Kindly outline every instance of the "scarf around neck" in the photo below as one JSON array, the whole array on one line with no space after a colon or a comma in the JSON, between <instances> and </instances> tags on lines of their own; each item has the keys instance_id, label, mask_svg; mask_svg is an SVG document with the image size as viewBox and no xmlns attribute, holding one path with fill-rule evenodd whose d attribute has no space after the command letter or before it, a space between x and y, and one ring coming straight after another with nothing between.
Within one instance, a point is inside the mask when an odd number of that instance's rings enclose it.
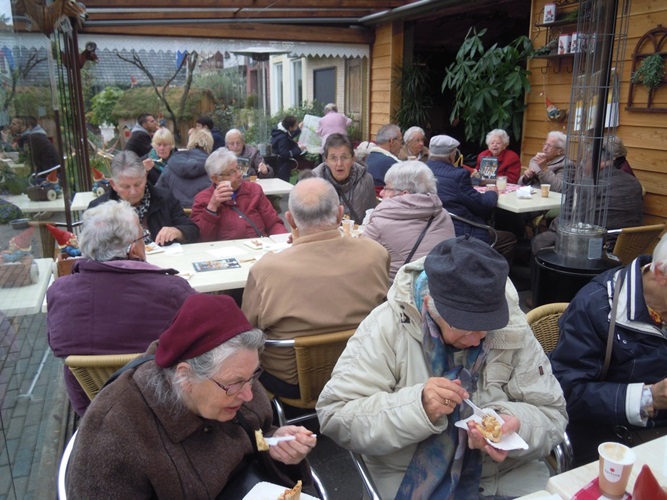
<instances>
[{"instance_id":1,"label":"scarf around neck","mask_svg":"<svg viewBox=\"0 0 667 500\"><path fill-rule=\"evenodd\" d=\"M455 422L468 417L472 411L468 408L462 408L459 404L448 417L447 429L443 433L432 435L418 445L401 484L396 498L403 500L416 498L423 499L462 499L477 498L482 466L481 454L479 450L469 450L466 430L455 427ZM455 355L459 350L444 343L440 329L430 315L423 298L428 292L426 276L423 271L415 284L415 302L422 311L422 351L432 377L444 377L452 380L459 379L463 387L470 393L475 393L481 367L486 359L488 351L483 341L477 346L466 349L460 364L456 364Z\"/></svg>"}]
</instances>

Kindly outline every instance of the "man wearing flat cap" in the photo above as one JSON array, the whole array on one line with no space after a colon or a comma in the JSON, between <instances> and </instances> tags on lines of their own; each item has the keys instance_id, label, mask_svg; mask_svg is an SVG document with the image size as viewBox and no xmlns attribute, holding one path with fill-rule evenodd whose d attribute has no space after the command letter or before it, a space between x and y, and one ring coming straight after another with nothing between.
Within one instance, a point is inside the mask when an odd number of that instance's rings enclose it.
<instances>
[{"instance_id":1,"label":"man wearing flat cap","mask_svg":"<svg viewBox=\"0 0 667 500\"><path fill-rule=\"evenodd\" d=\"M476 498L480 495L520 496L544 488L550 473L540 459L562 440L567 420L564 396L541 347L535 339L518 304L518 294L507 277L509 268L505 259L485 243L465 235L439 243L428 256L400 268L386 301L372 312L349 341L316 405L321 431L345 448L361 453L383 498ZM468 398L483 409L493 409L504 419L503 436L515 432L528 444L528 448L504 451L491 446L472 423L462 430L453 424L470 416L472 410L462 401Z\"/></svg>"},{"instance_id":2,"label":"man wearing flat cap","mask_svg":"<svg viewBox=\"0 0 667 500\"><path fill-rule=\"evenodd\" d=\"M486 224L491 217L498 200L498 193L496 187L487 187L485 193L480 193L473 188L470 178L470 172L463 168L453 166L460 154L458 147L460 142L450 136L442 135L432 137L429 145L430 155L427 164L433 172L437 180L438 194L445 209L449 212L479 224ZM509 232L496 230L497 240L494 247L501 254L511 263L516 246L516 236ZM487 229L474 226L458 220L453 220L456 236L469 235L491 244L491 237Z\"/></svg>"}]
</instances>

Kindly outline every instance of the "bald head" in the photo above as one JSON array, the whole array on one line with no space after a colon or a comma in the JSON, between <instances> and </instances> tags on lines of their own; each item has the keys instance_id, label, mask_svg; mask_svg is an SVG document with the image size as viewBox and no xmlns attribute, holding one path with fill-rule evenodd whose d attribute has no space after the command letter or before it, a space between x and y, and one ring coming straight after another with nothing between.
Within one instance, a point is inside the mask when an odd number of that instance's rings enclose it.
<instances>
[{"instance_id":1,"label":"bald head","mask_svg":"<svg viewBox=\"0 0 667 500\"><path fill-rule=\"evenodd\" d=\"M340 221L341 214L339 198L332 184L320 178L309 178L299 182L290 193L288 205L289 211L287 216L290 223L299 229L300 235L334 229Z\"/></svg>"}]
</instances>

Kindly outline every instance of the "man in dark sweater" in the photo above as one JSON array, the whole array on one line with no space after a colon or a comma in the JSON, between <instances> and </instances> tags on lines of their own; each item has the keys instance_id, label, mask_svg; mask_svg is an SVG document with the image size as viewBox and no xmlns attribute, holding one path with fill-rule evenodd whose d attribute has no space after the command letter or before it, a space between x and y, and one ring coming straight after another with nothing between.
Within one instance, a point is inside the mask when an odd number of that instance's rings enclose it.
<instances>
[{"instance_id":1,"label":"man in dark sweater","mask_svg":"<svg viewBox=\"0 0 667 500\"><path fill-rule=\"evenodd\" d=\"M149 153L152 147L151 142L151 137L159 127L157 122L152 114L141 114L137 119L137 123L132 129L130 138L126 144L124 150L134 152L139 158Z\"/></svg>"}]
</instances>

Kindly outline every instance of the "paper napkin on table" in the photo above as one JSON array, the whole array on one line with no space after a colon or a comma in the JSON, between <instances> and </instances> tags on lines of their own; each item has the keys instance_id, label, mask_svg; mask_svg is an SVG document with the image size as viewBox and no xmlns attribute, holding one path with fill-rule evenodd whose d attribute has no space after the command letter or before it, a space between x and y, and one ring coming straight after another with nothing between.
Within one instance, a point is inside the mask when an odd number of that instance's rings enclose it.
<instances>
[{"instance_id":1,"label":"paper napkin on table","mask_svg":"<svg viewBox=\"0 0 667 500\"><path fill-rule=\"evenodd\" d=\"M524 186L519 188L516 192L517 192L517 198L529 199L532 198L532 191L530 186Z\"/></svg>"}]
</instances>

